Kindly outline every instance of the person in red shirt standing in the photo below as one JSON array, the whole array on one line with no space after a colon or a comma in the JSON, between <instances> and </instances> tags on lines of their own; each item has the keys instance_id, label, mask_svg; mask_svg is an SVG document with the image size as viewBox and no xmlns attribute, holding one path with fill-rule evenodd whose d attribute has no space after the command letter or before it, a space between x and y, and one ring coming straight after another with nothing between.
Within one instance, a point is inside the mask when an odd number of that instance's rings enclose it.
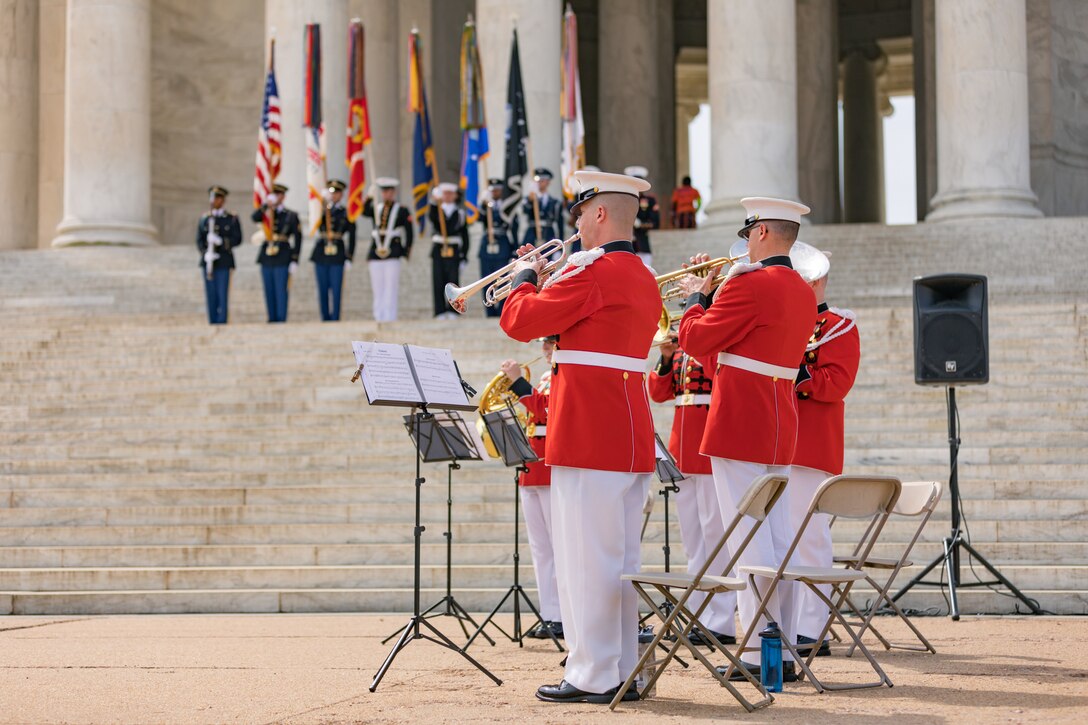
<instances>
[{"instance_id":1,"label":"person in red shirt standing","mask_svg":"<svg viewBox=\"0 0 1088 725\"><path fill-rule=\"evenodd\" d=\"M500 318L501 327L511 338L525 342L546 335L559 335L553 361L545 457L552 470L552 523L561 614L569 653L562 682L538 688L538 699L555 702L609 703L638 661L638 606L636 591L620 577L639 570L641 517L650 477L655 468L655 441L646 384L646 361L660 315L661 303L655 278L636 255L630 238L640 193L649 189L648 182L628 176L582 170L574 175L581 189L572 207L584 250L571 255L565 265L538 288L544 264L536 255L515 265L514 284ZM622 698L637 699L634 687ZM533 250L522 246L520 256Z\"/></svg>"},{"instance_id":2,"label":"person in red shirt standing","mask_svg":"<svg viewBox=\"0 0 1088 725\"><path fill-rule=\"evenodd\" d=\"M680 229L696 229L696 214L701 205L701 195L691 184L691 176L684 176L681 185L673 191L671 202L672 210L671 218L673 227Z\"/></svg>"},{"instance_id":3,"label":"person in red shirt standing","mask_svg":"<svg viewBox=\"0 0 1088 725\"><path fill-rule=\"evenodd\" d=\"M828 478L842 473L844 453L844 400L854 384L860 361L860 340L853 311L830 308L825 300L830 264L826 255L815 250L808 254L797 254L796 246L791 255L797 270L813 289L817 304L817 318L812 336L807 345L795 383L798 414L797 448L791 470L789 506L791 527L795 532L802 523L817 488ZM831 567L834 563L829 517L818 513L809 524L804 536L791 559L791 564L798 566ZM829 612L824 604L806 588L797 590L795 634L799 645L814 645L826 621ZM820 644L818 656L831 653L827 642ZM808 647L798 651L807 656Z\"/></svg>"},{"instance_id":4,"label":"person in red shirt standing","mask_svg":"<svg viewBox=\"0 0 1088 725\"><path fill-rule=\"evenodd\" d=\"M675 409L674 418L668 447L685 479L678 483L676 502L682 540L687 557L687 572L694 575L705 563L708 553L716 547L725 531L716 495L710 460L699 452L708 414L713 380L697 360L679 350L674 336L661 345L661 358L655 370L651 371L648 382L651 399L659 403L673 401ZM735 644L736 592L716 594L700 619L702 626L722 644ZM720 575L731 555L727 547L723 547L708 570L711 575ZM697 593L689 599L688 606L694 611L701 605L705 595ZM690 639L697 644L704 643L704 629L697 628Z\"/></svg>"},{"instance_id":5,"label":"person in red shirt standing","mask_svg":"<svg viewBox=\"0 0 1088 725\"><path fill-rule=\"evenodd\" d=\"M522 375L522 367L514 360L507 360L501 365L502 372L511 380L511 390L527 410L527 434L532 448L539 461L526 464L527 470L520 474L519 481L521 502L532 556L540 604L541 625L529 632L528 636L539 639L549 639L546 629L559 638L563 637L553 546L550 487L551 471L545 456L551 374L550 367L556 340L553 336L542 339L542 352L550 368L541 375L539 384L535 389Z\"/></svg>"},{"instance_id":6,"label":"person in red shirt standing","mask_svg":"<svg viewBox=\"0 0 1088 725\"><path fill-rule=\"evenodd\" d=\"M679 330L679 344L689 354L703 359L703 367L715 369L711 405L700 452L710 458L723 521L731 521L743 496L754 479L763 474L789 474L797 437L797 410L794 386L798 364L815 324L815 298L811 289L792 267L789 254L807 207L794 201L757 197L741 199L748 216L739 234L748 240L749 257L755 263L734 265L710 302L714 271L704 277L689 275L681 280L682 289L691 294ZM789 487L740 556L740 566L779 566L793 536L788 525ZM768 600L768 616L783 628L785 636L793 636L793 586L784 582ZM759 601L750 587L737 594L741 620L752 647L752 631L760 631L767 625L765 616L753 623ZM734 531L729 545L738 549L751 528L747 520ZM754 672L759 668L758 640L754 652L742 652L741 660ZM784 650L784 675L794 680L792 655ZM706 261L707 255L698 255L692 262Z\"/></svg>"}]
</instances>

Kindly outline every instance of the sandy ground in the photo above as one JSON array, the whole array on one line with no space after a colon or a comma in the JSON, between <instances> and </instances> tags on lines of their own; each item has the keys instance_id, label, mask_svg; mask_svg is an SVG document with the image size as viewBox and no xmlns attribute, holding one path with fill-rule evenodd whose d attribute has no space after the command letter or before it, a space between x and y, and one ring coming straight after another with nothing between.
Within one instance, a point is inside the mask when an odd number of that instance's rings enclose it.
<instances>
[{"instance_id":1,"label":"sandy ground","mask_svg":"<svg viewBox=\"0 0 1088 725\"><path fill-rule=\"evenodd\" d=\"M469 651L504 682L498 687L458 655L426 641L414 641L399 655L375 694L367 690L389 647L380 640L408 618L401 615L149 615L94 617L0 617L0 723L290 723L379 722L401 723L532 722L555 723L619 722L666 723L710 720L797 723L865 722L919 724L924 723L1087 722L1088 711L1088 618L967 618L955 624L945 617L918 620L939 651L937 655L897 651L877 655L896 687L819 695L807 683L790 684L770 708L748 715L702 668L671 668L661 679L654 700L626 704L614 714L603 706L547 704L534 699L536 686L560 679L560 656L550 644L530 639L522 650L506 639L492 647L480 640ZM837 657L816 660L829 682L859 681L867 674L864 659ZM880 619L893 641L905 641L906 628ZM457 629L452 619L438 619L439 628L451 634Z\"/></svg>"}]
</instances>

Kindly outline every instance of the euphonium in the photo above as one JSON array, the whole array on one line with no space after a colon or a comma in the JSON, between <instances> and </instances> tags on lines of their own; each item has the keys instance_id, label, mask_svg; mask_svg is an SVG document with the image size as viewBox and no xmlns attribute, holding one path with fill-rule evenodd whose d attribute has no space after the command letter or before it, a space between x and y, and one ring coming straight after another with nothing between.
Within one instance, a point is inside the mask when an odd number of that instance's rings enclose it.
<instances>
[{"instance_id":1,"label":"euphonium","mask_svg":"<svg viewBox=\"0 0 1088 725\"><path fill-rule=\"evenodd\" d=\"M493 441L482 417L483 413L489 413L506 408L510 405L514 406L515 414L523 429L527 429L528 423L527 413L523 407L517 406L518 398L511 390L512 382L505 373L501 372L490 380L481 393L478 411L481 415L477 420L476 425L486 451L491 458L498 460L501 456ZM539 357L521 365L523 377L527 380L531 380L531 371L529 365L540 359Z\"/></svg>"}]
</instances>

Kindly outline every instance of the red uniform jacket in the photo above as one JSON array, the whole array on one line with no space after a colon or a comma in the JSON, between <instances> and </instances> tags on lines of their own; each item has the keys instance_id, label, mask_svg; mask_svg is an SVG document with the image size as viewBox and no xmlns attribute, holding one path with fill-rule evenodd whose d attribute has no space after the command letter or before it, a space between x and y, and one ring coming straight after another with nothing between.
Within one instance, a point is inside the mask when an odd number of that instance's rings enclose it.
<instances>
[{"instance_id":1,"label":"red uniform jacket","mask_svg":"<svg viewBox=\"0 0 1088 725\"><path fill-rule=\"evenodd\" d=\"M550 466L546 462L546 435L533 435L545 429L548 419L548 410L550 383L550 372L545 372L539 385L535 390L525 378L520 378L512 384L511 389L518 397L527 410L529 443L539 461L526 464L527 470L519 475L519 486L548 486L551 482Z\"/></svg>"},{"instance_id":2,"label":"red uniform jacket","mask_svg":"<svg viewBox=\"0 0 1088 725\"><path fill-rule=\"evenodd\" d=\"M659 403L678 400L682 405L676 405L669 443L669 451L675 459L681 472L687 475L711 474L711 460L699 452L709 411L709 404L696 403L685 405L685 396L710 396L712 389L712 379L705 374L703 366L695 359L678 350L669 363L660 362L657 368L649 374L648 387L652 400Z\"/></svg>"},{"instance_id":3,"label":"red uniform jacket","mask_svg":"<svg viewBox=\"0 0 1088 725\"><path fill-rule=\"evenodd\" d=\"M852 320L831 311L826 304L820 304L814 334L805 353L795 389L798 400L799 429L794 464L823 471L833 475L842 474L844 451L844 399L854 384L860 361L860 337Z\"/></svg>"},{"instance_id":4,"label":"red uniform jacket","mask_svg":"<svg viewBox=\"0 0 1088 725\"><path fill-rule=\"evenodd\" d=\"M703 295L692 295L679 327L679 344L687 353L702 358L703 366L716 366L708 421L700 451L705 455L769 465L788 465L793 462L797 433L797 410L793 376L778 378L717 363L716 356L723 351L768 364L796 369L816 321L816 297L807 283L794 271L787 256L778 256L763 260L763 266L735 276L724 283L711 306Z\"/></svg>"},{"instance_id":5,"label":"red uniform jacket","mask_svg":"<svg viewBox=\"0 0 1088 725\"><path fill-rule=\"evenodd\" d=\"M511 338L525 342L547 335L560 335L556 349L600 353L646 359L661 312L661 301L654 277L636 255L629 241L616 241L593 250L572 254L558 281L538 291L534 272L520 273L502 311L500 325ZM624 472L653 472L655 464L655 444L650 406L645 384L645 374L592 365L564 363L553 365L546 456L549 465Z\"/></svg>"}]
</instances>

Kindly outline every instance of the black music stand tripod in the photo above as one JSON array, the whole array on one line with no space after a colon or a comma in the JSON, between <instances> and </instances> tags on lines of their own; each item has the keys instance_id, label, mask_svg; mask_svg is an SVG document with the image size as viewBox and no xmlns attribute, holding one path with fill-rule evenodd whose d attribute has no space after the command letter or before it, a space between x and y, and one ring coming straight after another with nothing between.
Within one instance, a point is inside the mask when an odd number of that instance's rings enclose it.
<instances>
[{"instance_id":1,"label":"black music stand tripod","mask_svg":"<svg viewBox=\"0 0 1088 725\"><path fill-rule=\"evenodd\" d=\"M488 431L505 465L514 468L514 481L515 503L514 516L513 583L496 606L482 622L477 630L468 640L465 646L466 651L489 623L507 638L523 647L526 632L521 629L521 602L525 603L538 622L543 628L543 619L520 582L520 541L519 531L520 509L520 492L518 488L519 474L527 470L525 464L540 460L533 451L512 406L482 415ZM496 615L512 596L514 620L512 631L508 633L493 620ZM565 650L549 627L544 626L544 630L560 652Z\"/></svg>"},{"instance_id":2,"label":"black music stand tripod","mask_svg":"<svg viewBox=\"0 0 1088 725\"><path fill-rule=\"evenodd\" d=\"M452 452L465 443L455 425L442 426L452 418L446 414L442 419L427 411L426 405L420 405L418 411L414 409L411 415L405 416L405 424L413 441L416 452L415 498L413 615L400 631L400 636L375 675L369 690L374 692L399 652L414 640L429 641L458 653L498 685L503 682L440 631L423 616L420 605L421 572L421 537L425 528L421 524L421 488L425 480L420 473L422 460L457 460Z\"/></svg>"}]
</instances>

